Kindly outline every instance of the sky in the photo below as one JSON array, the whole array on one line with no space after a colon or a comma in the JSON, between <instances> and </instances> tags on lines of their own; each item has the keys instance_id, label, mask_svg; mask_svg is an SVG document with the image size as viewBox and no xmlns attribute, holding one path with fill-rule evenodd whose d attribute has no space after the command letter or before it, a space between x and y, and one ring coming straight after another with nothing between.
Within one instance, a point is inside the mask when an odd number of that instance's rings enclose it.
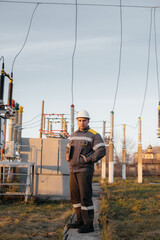
<instances>
[{"instance_id":1,"label":"sky","mask_svg":"<svg viewBox=\"0 0 160 240\"><path fill-rule=\"evenodd\" d=\"M75 41L75 5L61 5L39 4L34 15L30 31L25 47L17 58L14 65L13 72L13 99L24 107L22 137L39 137L40 119L42 100L44 100L44 113L64 113L70 123L70 107L72 103L71 85L72 77L72 58ZM111 6L90 6L78 5L77 24L77 45L74 59L73 98L73 102L76 112L81 109L86 109L89 113L91 117L90 127L102 134L103 121L106 121L106 132L110 132L110 114L113 109L119 68L119 61L121 33L120 16L120 8ZM120 148L123 135L123 130L122 125L126 123L126 138L128 142L134 142L134 151L137 151L138 137L138 128L135 128L141 111L145 90L147 75L147 70L149 35L151 8L131 7L122 7L122 41L121 64L119 82L117 94L114 110L114 134L115 146ZM31 16L35 7L35 4L12 3L0 1L0 25L1 29L0 46L0 56L4 56L5 62L5 71L10 74L14 58L21 48L24 42L28 29ZM158 126L158 103L159 101L155 54L155 41L152 21L149 73L148 78L148 86L142 116L142 147L145 149L150 143L153 147L159 145L159 140L156 134ZM122 0L122 6L160 6L159 0ZM156 8L157 57L160 63L160 8ZM78 3L93 3L119 5L120 0L78 0ZM7 102L8 88L9 79L5 78L5 88L4 101ZM53 2L61 3L66 2L75 3L75 0L65 1L53 1L49 0L44 2L49 3ZM70 124L67 125L70 133Z\"/></svg>"}]
</instances>

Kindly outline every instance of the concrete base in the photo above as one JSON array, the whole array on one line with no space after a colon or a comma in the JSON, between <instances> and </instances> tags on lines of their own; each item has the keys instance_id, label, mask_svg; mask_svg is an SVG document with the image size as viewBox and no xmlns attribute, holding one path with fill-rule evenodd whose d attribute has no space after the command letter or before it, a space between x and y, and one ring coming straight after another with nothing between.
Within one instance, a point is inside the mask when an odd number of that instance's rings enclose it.
<instances>
[{"instance_id":1,"label":"concrete base","mask_svg":"<svg viewBox=\"0 0 160 240\"><path fill-rule=\"evenodd\" d=\"M124 162L122 165L122 179L125 180L126 180L126 164Z\"/></svg>"},{"instance_id":2,"label":"concrete base","mask_svg":"<svg viewBox=\"0 0 160 240\"><path fill-rule=\"evenodd\" d=\"M102 168L101 177L102 179L106 178L106 157L103 157L101 161L102 163Z\"/></svg>"},{"instance_id":3,"label":"concrete base","mask_svg":"<svg viewBox=\"0 0 160 240\"><path fill-rule=\"evenodd\" d=\"M108 181L109 183L113 183L114 179L114 163L112 162L107 163L109 164L108 168L109 166L109 174Z\"/></svg>"}]
</instances>

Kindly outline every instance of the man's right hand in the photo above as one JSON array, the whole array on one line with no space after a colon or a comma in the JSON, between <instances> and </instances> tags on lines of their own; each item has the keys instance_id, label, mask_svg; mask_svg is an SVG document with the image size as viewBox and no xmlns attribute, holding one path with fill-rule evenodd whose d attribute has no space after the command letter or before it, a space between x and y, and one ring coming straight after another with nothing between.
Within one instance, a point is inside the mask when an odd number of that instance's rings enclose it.
<instances>
[{"instance_id":1,"label":"man's right hand","mask_svg":"<svg viewBox=\"0 0 160 240\"><path fill-rule=\"evenodd\" d=\"M66 154L66 159L69 163L69 154Z\"/></svg>"}]
</instances>

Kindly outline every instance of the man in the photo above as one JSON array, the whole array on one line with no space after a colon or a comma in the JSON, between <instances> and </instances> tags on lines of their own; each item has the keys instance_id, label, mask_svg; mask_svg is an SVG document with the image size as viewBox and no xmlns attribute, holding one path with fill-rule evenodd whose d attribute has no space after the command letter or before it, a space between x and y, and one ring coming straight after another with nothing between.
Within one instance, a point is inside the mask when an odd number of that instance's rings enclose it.
<instances>
[{"instance_id":1,"label":"man","mask_svg":"<svg viewBox=\"0 0 160 240\"><path fill-rule=\"evenodd\" d=\"M94 213L94 208L92 200L92 180L94 168L94 163L101 159L101 158L105 156L106 152L105 145L99 133L89 128L89 121L90 117L88 111L82 110L77 113L76 117L78 126L78 130L71 134L70 140L66 147L65 155L66 159L69 163L70 171L70 191L71 201L75 210L77 221L73 223L68 224L68 228L79 228L78 231L80 233L85 233L94 231L93 223Z\"/></svg>"}]
</instances>

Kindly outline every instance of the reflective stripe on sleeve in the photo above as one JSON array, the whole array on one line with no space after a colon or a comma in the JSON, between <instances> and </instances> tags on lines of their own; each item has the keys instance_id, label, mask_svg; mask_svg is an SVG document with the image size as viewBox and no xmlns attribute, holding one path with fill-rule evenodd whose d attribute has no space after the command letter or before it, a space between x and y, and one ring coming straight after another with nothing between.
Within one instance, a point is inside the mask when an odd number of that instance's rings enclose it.
<instances>
[{"instance_id":1,"label":"reflective stripe on sleeve","mask_svg":"<svg viewBox=\"0 0 160 240\"><path fill-rule=\"evenodd\" d=\"M84 140L90 142L94 141L93 140L92 138L86 137L72 137L71 136L70 141L73 140Z\"/></svg>"},{"instance_id":2,"label":"reflective stripe on sleeve","mask_svg":"<svg viewBox=\"0 0 160 240\"><path fill-rule=\"evenodd\" d=\"M81 203L76 203L78 204L73 204L73 207L76 208L81 207Z\"/></svg>"},{"instance_id":3,"label":"reflective stripe on sleeve","mask_svg":"<svg viewBox=\"0 0 160 240\"><path fill-rule=\"evenodd\" d=\"M94 210L94 206L92 205L93 206L89 206L87 207L85 206L81 206L81 210Z\"/></svg>"},{"instance_id":4,"label":"reflective stripe on sleeve","mask_svg":"<svg viewBox=\"0 0 160 240\"><path fill-rule=\"evenodd\" d=\"M100 147L104 146L105 148L105 144L104 143L100 143L96 145L93 147L93 149L94 151Z\"/></svg>"}]
</instances>

